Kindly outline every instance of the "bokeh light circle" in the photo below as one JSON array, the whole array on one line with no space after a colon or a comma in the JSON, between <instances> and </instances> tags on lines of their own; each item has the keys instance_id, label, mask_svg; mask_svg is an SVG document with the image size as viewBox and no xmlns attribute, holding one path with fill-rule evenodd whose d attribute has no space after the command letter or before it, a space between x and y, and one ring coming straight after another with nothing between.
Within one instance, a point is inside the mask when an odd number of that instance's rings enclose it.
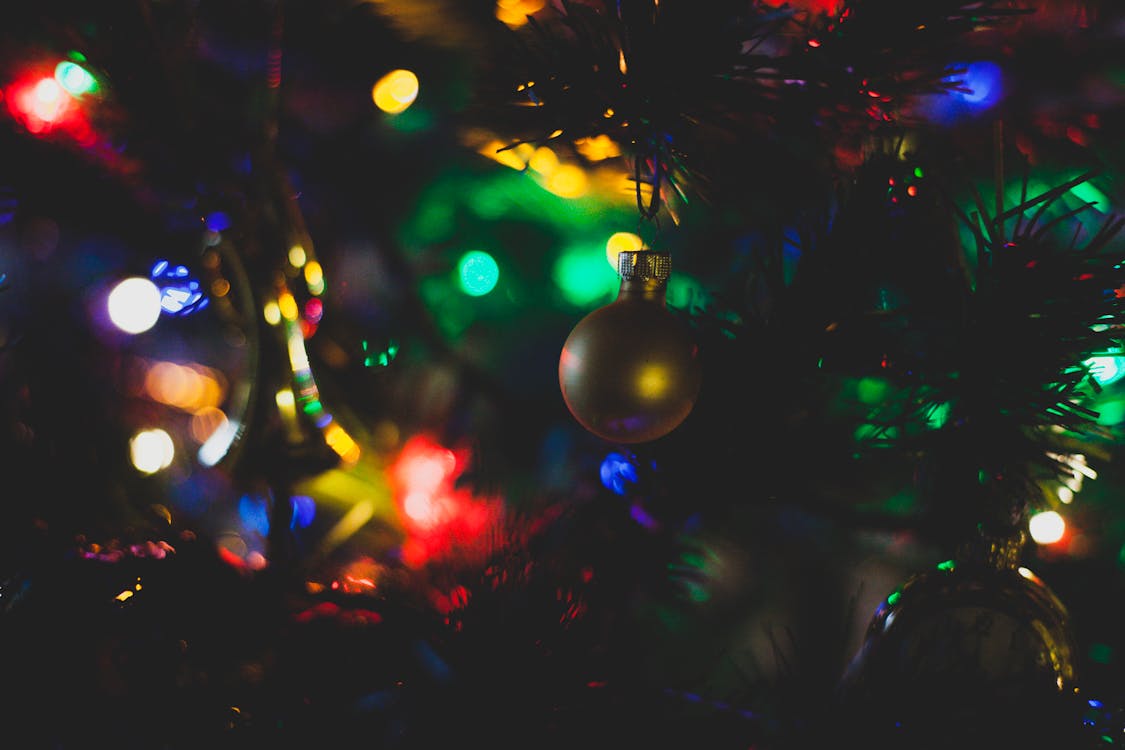
<instances>
[{"instance_id":1,"label":"bokeh light circle","mask_svg":"<svg viewBox=\"0 0 1125 750\"><path fill-rule=\"evenodd\" d=\"M108 295L107 302L108 313L113 324L126 333L137 334L148 330L154 326L160 316L162 296L160 289L150 280L142 277L131 277L119 282Z\"/></svg>"},{"instance_id":2,"label":"bokeh light circle","mask_svg":"<svg viewBox=\"0 0 1125 750\"><path fill-rule=\"evenodd\" d=\"M499 268L497 263L491 255L483 251L476 250L469 252L462 256L458 264L459 281L462 291L471 296L482 296L492 291L495 287L499 278Z\"/></svg>"}]
</instances>

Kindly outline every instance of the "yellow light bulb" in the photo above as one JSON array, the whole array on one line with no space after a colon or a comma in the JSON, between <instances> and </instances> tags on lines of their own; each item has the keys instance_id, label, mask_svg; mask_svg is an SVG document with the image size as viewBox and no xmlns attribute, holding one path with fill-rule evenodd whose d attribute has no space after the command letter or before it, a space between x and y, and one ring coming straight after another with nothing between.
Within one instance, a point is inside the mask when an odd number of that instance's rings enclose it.
<instances>
[{"instance_id":1,"label":"yellow light bulb","mask_svg":"<svg viewBox=\"0 0 1125 750\"><path fill-rule=\"evenodd\" d=\"M372 99L378 108L390 114L397 114L403 112L413 104L419 92L419 82L417 76L411 71L403 69L397 69L391 71L378 80L372 88Z\"/></svg>"}]
</instances>

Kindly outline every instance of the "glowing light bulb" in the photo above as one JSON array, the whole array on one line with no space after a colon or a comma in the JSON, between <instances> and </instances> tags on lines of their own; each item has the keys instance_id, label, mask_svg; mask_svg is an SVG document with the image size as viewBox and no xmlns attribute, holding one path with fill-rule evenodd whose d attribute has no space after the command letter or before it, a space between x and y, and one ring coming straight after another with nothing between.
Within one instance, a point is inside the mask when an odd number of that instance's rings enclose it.
<instances>
[{"instance_id":1,"label":"glowing light bulb","mask_svg":"<svg viewBox=\"0 0 1125 750\"><path fill-rule=\"evenodd\" d=\"M636 484L638 480L637 468L634 462L626 456L617 452L610 452L601 463L599 473L603 485L619 495L624 495L630 485Z\"/></svg>"},{"instance_id":2,"label":"glowing light bulb","mask_svg":"<svg viewBox=\"0 0 1125 750\"><path fill-rule=\"evenodd\" d=\"M437 505L431 495L425 492L411 492L404 498L403 505L404 512L411 520L424 525L433 525L438 519L439 515Z\"/></svg>"},{"instance_id":3,"label":"glowing light bulb","mask_svg":"<svg viewBox=\"0 0 1125 750\"><path fill-rule=\"evenodd\" d=\"M268 504L264 498L250 495L243 495L240 499L238 505L238 515L245 529L263 535L268 534L270 523L270 518Z\"/></svg>"},{"instance_id":4,"label":"glowing light bulb","mask_svg":"<svg viewBox=\"0 0 1125 750\"><path fill-rule=\"evenodd\" d=\"M602 134L591 138L584 138L576 140L574 144L579 153L590 161L595 162L621 156L621 147L607 135ZM612 109L609 114L612 116Z\"/></svg>"},{"instance_id":5,"label":"glowing light bulb","mask_svg":"<svg viewBox=\"0 0 1125 750\"><path fill-rule=\"evenodd\" d=\"M1095 356L1085 360L1084 364L1089 367L1091 376L1103 387L1119 380L1125 375L1125 357L1111 354Z\"/></svg>"},{"instance_id":6,"label":"glowing light bulb","mask_svg":"<svg viewBox=\"0 0 1125 750\"><path fill-rule=\"evenodd\" d=\"M1003 97L1004 76L1000 66L990 61L984 60L965 63L953 63L952 67L958 68L964 72L946 80L959 86L945 93L922 99L922 108L931 119L948 124L987 110L999 102Z\"/></svg>"},{"instance_id":7,"label":"glowing light bulb","mask_svg":"<svg viewBox=\"0 0 1125 750\"><path fill-rule=\"evenodd\" d=\"M1054 511L1045 511L1036 514L1029 519L1029 532L1032 538L1036 543L1044 545L1055 543L1062 539L1066 531L1066 522L1060 514Z\"/></svg>"},{"instance_id":8,"label":"glowing light bulb","mask_svg":"<svg viewBox=\"0 0 1125 750\"><path fill-rule=\"evenodd\" d=\"M417 77L413 72L403 69L397 69L391 71L378 80L372 88L372 98L378 108L390 114L398 114L410 107L417 97L419 90L419 82Z\"/></svg>"},{"instance_id":9,"label":"glowing light bulb","mask_svg":"<svg viewBox=\"0 0 1125 750\"><path fill-rule=\"evenodd\" d=\"M157 260L150 272L150 278L160 289L162 297L161 302L162 309L168 314L185 316L207 307L208 301L197 278L192 278L187 266L180 265L173 266L167 260Z\"/></svg>"},{"instance_id":10,"label":"glowing light bulb","mask_svg":"<svg viewBox=\"0 0 1125 750\"><path fill-rule=\"evenodd\" d=\"M528 23L528 18L543 8L546 4L545 0L497 0L495 12L496 18L510 27L515 28Z\"/></svg>"},{"instance_id":11,"label":"glowing light bulb","mask_svg":"<svg viewBox=\"0 0 1125 750\"><path fill-rule=\"evenodd\" d=\"M31 107L31 113L43 121L49 123L58 120L65 110L67 101L65 91L61 85L53 78L44 78L39 81L32 90Z\"/></svg>"},{"instance_id":12,"label":"glowing light bulb","mask_svg":"<svg viewBox=\"0 0 1125 750\"><path fill-rule=\"evenodd\" d=\"M591 247L573 247L563 252L556 261L552 273L552 278L562 294L568 302L574 305L585 307L613 294L619 286L619 278L615 271L617 267L612 271L607 270L601 259L605 256L597 246Z\"/></svg>"},{"instance_id":13,"label":"glowing light bulb","mask_svg":"<svg viewBox=\"0 0 1125 750\"><path fill-rule=\"evenodd\" d=\"M299 309L293 294L287 291L283 291L279 296L277 301L279 310L283 318L290 321L295 321L298 317L299 313Z\"/></svg>"},{"instance_id":14,"label":"glowing light bulb","mask_svg":"<svg viewBox=\"0 0 1125 750\"><path fill-rule=\"evenodd\" d=\"M277 302L271 301L266 303L263 309L263 315L267 323L271 325L276 325L280 323L282 316L280 306Z\"/></svg>"},{"instance_id":15,"label":"glowing light bulb","mask_svg":"<svg viewBox=\"0 0 1125 750\"><path fill-rule=\"evenodd\" d=\"M471 296L482 296L492 291L498 282L499 274L499 266L493 257L484 251L470 251L462 256L458 264L459 281L462 291Z\"/></svg>"},{"instance_id":16,"label":"glowing light bulb","mask_svg":"<svg viewBox=\"0 0 1125 750\"><path fill-rule=\"evenodd\" d=\"M304 248L299 245L293 245L288 252L288 257L290 264L296 268L300 268L304 266L307 260L307 254Z\"/></svg>"},{"instance_id":17,"label":"glowing light bulb","mask_svg":"<svg viewBox=\"0 0 1125 750\"><path fill-rule=\"evenodd\" d=\"M528 168L545 176L549 176L558 169L560 162L556 153L550 148L542 145L533 152L527 164Z\"/></svg>"},{"instance_id":18,"label":"glowing light bulb","mask_svg":"<svg viewBox=\"0 0 1125 750\"><path fill-rule=\"evenodd\" d=\"M71 95L76 97L95 92L98 87L96 79L83 67L73 62L63 61L56 66L54 73L55 80Z\"/></svg>"},{"instance_id":19,"label":"glowing light bulb","mask_svg":"<svg viewBox=\"0 0 1125 750\"><path fill-rule=\"evenodd\" d=\"M544 187L551 193L562 198L573 199L581 197L588 192L588 178L584 169L578 165L570 164L561 164L546 177Z\"/></svg>"},{"instance_id":20,"label":"glowing light bulb","mask_svg":"<svg viewBox=\"0 0 1125 750\"><path fill-rule=\"evenodd\" d=\"M413 453L400 467L400 480L414 492L420 492L427 495L433 494L445 481L454 468L456 460L451 451L434 446L426 451Z\"/></svg>"},{"instance_id":21,"label":"glowing light bulb","mask_svg":"<svg viewBox=\"0 0 1125 750\"><path fill-rule=\"evenodd\" d=\"M146 331L153 327L159 318L162 307L162 292L151 280L141 277L130 277L118 283L109 294L107 300L107 308L111 321L121 330L127 333L136 334Z\"/></svg>"},{"instance_id":22,"label":"glowing light bulb","mask_svg":"<svg viewBox=\"0 0 1125 750\"><path fill-rule=\"evenodd\" d=\"M1001 85L1001 70L999 66L989 61L978 61L968 64L965 69L964 80L966 91L956 93L965 101L977 105L986 106L992 103L999 95L999 89Z\"/></svg>"},{"instance_id":23,"label":"glowing light bulb","mask_svg":"<svg viewBox=\"0 0 1125 750\"><path fill-rule=\"evenodd\" d=\"M205 466L214 466L228 453L235 440L240 434L242 430L241 424L235 420L226 419L217 427L200 448L197 455L199 462Z\"/></svg>"},{"instance_id":24,"label":"glowing light bulb","mask_svg":"<svg viewBox=\"0 0 1125 750\"><path fill-rule=\"evenodd\" d=\"M322 265L316 261L308 261L304 268L303 274L308 288L311 294L318 295L323 293L325 289L325 282Z\"/></svg>"},{"instance_id":25,"label":"glowing light bulb","mask_svg":"<svg viewBox=\"0 0 1125 750\"><path fill-rule=\"evenodd\" d=\"M129 442L131 461L136 469L145 474L152 474L169 466L172 462L175 452L173 441L167 432L158 428L138 432Z\"/></svg>"},{"instance_id":26,"label":"glowing light bulb","mask_svg":"<svg viewBox=\"0 0 1125 750\"><path fill-rule=\"evenodd\" d=\"M309 526L315 517L316 511L316 504L314 499L308 496L302 495L295 495L290 498L292 508L291 523L291 528L304 528Z\"/></svg>"}]
</instances>

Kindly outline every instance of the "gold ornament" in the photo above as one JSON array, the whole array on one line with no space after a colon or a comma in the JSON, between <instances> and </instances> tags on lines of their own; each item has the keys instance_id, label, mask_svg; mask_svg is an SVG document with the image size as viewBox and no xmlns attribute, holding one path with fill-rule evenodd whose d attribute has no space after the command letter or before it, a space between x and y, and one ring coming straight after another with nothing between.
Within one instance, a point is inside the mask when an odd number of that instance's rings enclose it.
<instances>
[{"instance_id":1,"label":"gold ornament","mask_svg":"<svg viewBox=\"0 0 1125 750\"><path fill-rule=\"evenodd\" d=\"M909 578L880 605L868 626L865 636L840 685L844 720L862 726L875 737L882 728L902 740L933 741L1028 734L1041 740L1069 731L1068 701L1077 690L1075 670L1076 646L1065 607L1049 587L1018 561L1026 537L1022 531L996 537L981 536L951 560Z\"/></svg>"},{"instance_id":2,"label":"gold ornament","mask_svg":"<svg viewBox=\"0 0 1125 750\"><path fill-rule=\"evenodd\" d=\"M626 444L655 440L674 430L690 414L700 389L702 377L699 348L687 327L666 305L666 289L671 267L670 254L642 250L620 252L618 261L621 284L615 301L588 314L574 327L563 347L559 363L559 380L563 398L573 416L586 429L604 439Z\"/></svg>"}]
</instances>

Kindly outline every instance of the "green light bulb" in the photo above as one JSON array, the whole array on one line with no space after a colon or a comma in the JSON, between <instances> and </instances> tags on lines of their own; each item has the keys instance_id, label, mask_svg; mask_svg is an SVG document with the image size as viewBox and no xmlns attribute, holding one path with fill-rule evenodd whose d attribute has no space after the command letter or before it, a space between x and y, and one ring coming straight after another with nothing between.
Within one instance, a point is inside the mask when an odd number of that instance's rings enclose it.
<instances>
[{"instance_id":1,"label":"green light bulb","mask_svg":"<svg viewBox=\"0 0 1125 750\"><path fill-rule=\"evenodd\" d=\"M98 87L97 80L83 67L73 62L63 61L56 66L54 76L57 82L70 94L76 97L95 92Z\"/></svg>"},{"instance_id":2,"label":"green light bulb","mask_svg":"<svg viewBox=\"0 0 1125 750\"><path fill-rule=\"evenodd\" d=\"M482 296L491 292L498 282L499 274L499 266L493 257L484 251L471 251L462 256L458 264L459 281L462 291L471 296Z\"/></svg>"}]
</instances>

